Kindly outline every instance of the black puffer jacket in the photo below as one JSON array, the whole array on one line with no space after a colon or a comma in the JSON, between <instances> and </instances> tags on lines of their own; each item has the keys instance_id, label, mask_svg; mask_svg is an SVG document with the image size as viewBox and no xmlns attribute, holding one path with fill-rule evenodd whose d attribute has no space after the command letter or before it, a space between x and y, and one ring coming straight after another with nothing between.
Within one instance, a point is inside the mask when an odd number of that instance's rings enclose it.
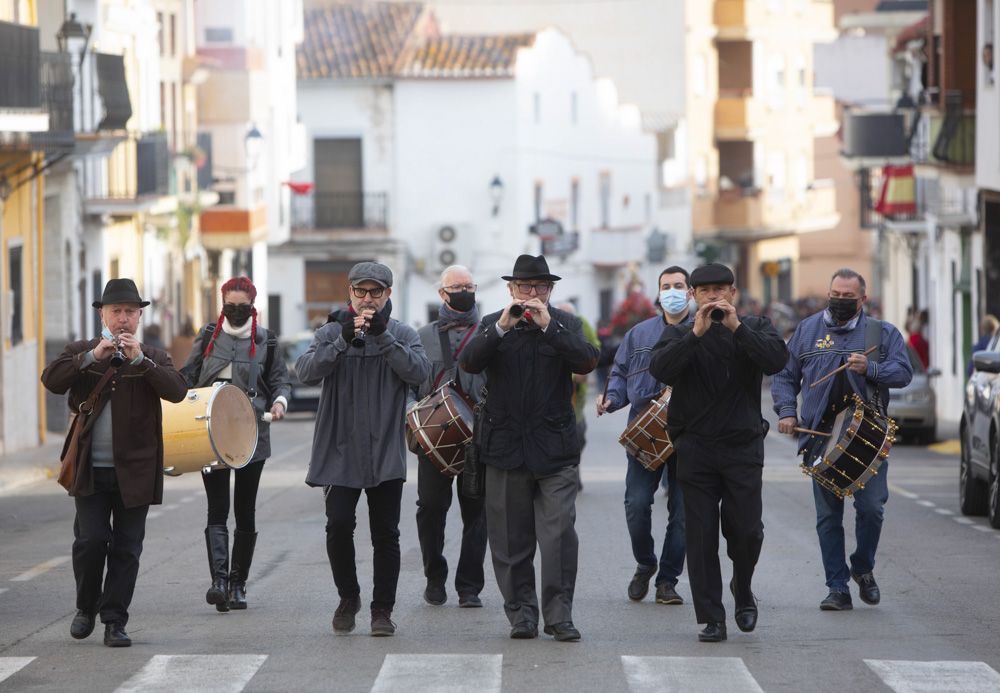
<instances>
[{"instance_id":1,"label":"black puffer jacket","mask_svg":"<svg viewBox=\"0 0 1000 693\"><path fill-rule=\"evenodd\" d=\"M535 325L521 322L501 338L494 327L502 312L491 313L482 320L476 334L461 353L460 368L470 373L486 372L488 391L480 435L481 457L484 463L502 469L513 469L525 466L538 477L553 473L561 468L579 463L580 449L572 400L574 388L572 373L587 374L596 366L599 352L584 339L580 319L550 306L551 323L544 333Z\"/></svg>"}]
</instances>

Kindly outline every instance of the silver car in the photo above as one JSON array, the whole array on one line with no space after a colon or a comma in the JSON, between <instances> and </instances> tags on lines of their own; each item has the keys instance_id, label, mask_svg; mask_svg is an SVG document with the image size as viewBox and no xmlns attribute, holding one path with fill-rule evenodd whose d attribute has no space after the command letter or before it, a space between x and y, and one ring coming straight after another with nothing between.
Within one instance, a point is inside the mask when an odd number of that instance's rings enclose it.
<instances>
[{"instance_id":1,"label":"silver car","mask_svg":"<svg viewBox=\"0 0 1000 693\"><path fill-rule=\"evenodd\" d=\"M941 374L938 368L925 369L914 349L907 345L910 360L913 370L913 378L905 388L890 389L890 400L888 406L888 414L899 425L899 435L907 442L915 442L919 444L927 444L936 441L936 395L931 383L931 379Z\"/></svg>"}]
</instances>

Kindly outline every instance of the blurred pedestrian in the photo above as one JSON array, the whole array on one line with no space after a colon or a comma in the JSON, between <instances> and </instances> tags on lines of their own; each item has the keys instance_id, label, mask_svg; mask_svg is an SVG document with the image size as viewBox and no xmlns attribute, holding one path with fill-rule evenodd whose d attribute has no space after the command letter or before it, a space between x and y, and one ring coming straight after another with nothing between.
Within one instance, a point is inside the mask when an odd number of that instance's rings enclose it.
<instances>
[{"instance_id":1,"label":"blurred pedestrian","mask_svg":"<svg viewBox=\"0 0 1000 693\"><path fill-rule=\"evenodd\" d=\"M984 350L988 347L1000 324L996 316L987 313L980 322L979 329L980 336L976 343L972 347L971 353ZM971 356L967 365L967 378L972 376L974 369L974 365Z\"/></svg>"}]
</instances>

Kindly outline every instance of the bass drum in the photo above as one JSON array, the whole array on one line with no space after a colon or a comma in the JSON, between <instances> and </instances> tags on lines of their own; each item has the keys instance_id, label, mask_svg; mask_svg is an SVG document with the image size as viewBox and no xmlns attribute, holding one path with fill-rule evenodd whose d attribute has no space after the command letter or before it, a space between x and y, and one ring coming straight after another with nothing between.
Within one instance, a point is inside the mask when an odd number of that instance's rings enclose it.
<instances>
[{"instance_id":1,"label":"bass drum","mask_svg":"<svg viewBox=\"0 0 1000 693\"><path fill-rule=\"evenodd\" d=\"M173 403L161 400L163 421L164 473L171 476L197 471L209 472L221 466L236 469L242 468L253 459L258 440L257 417L250 398L239 388L226 382L214 386L189 390L183 402Z\"/></svg>"}]
</instances>

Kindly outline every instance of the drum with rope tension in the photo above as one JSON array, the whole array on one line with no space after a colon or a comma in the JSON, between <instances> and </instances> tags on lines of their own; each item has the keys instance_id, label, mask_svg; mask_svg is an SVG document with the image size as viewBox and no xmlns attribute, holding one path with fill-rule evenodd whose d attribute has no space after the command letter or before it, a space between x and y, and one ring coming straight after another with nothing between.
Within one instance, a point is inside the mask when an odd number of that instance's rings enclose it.
<instances>
[{"instance_id":1,"label":"drum with rope tension","mask_svg":"<svg viewBox=\"0 0 1000 693\"><path fill-rule=\"evenodd\" d=\"M618 440L634 458L647 470L654 471L664 464L674 451L674 447L667 431L667 415L672 389L668 385L656 398L652 400L642 412L630 421L627 427Z\"/></svg>"},{"instance_id":2,"label":"drum with rope tension","mask_svg":"<svg viewBox=\"0 0 1000 693\"><path fill-rule=\"evenodd\" d=\"M406 415L407 434L441 473L447 476L457 476L464 467L466 445L472 440L473 424L473 408L449 381L409 408Z\"/></svg>"}]
</instances>

